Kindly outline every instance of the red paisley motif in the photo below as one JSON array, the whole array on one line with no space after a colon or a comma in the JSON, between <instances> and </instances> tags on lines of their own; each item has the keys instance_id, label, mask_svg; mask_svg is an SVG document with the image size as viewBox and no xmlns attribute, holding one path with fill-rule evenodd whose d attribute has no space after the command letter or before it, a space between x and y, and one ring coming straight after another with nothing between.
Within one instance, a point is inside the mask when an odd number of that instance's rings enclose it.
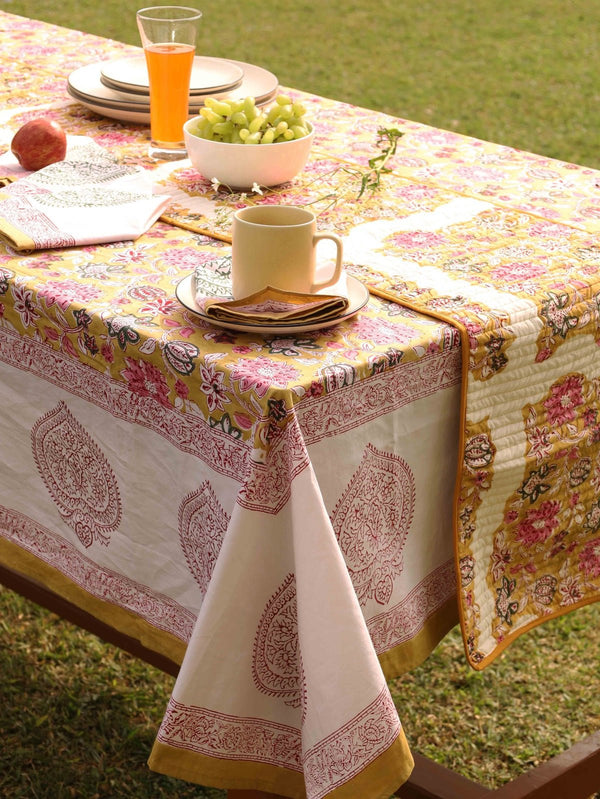
<instances>
[{"instance_id":1,"label":"red paisley motif","mask_svg":"<svg viewBox=\"0 0 600 799\"><path fill-rule=\"evenodd\" d=\"M299 707L301 703L301 667L299 654L295 578L293 574L289 574L267 604L261 618L255 639L252 670L255 684L260 691L270 696L282 698L285 703L293 707Z\"/></svg>"},{"instance_id":2,"label":"red paisley motif","mask_svg":"<svg viewBox=\"0 0 600 799\"><path fill-rule=\"evenodd\" d=\"M63 520L73 529L84 546L89 547L96 541L107 546L110 540L109 533L117 529L121 519L121 500L116 477L106 457L87 432L68 409L62 400L56 407L38 420L33 427L31 433L33 456L41 476Z\"/></svg>"},{"instance_id":3,"label":"red paisley motif","mask_svg":"<svg viewBox=\"0 0 600 799\"><path fill-rule=\"evenodd\" d=\"M181 504L179 510L179 534L181 545L189 567L204 594L206 593L229 521L229 516L225 513L208 481L205 481L198 490L188 495Z\"/></svg>"},{"instance_id":4,"label":"red paisley motif","mask_svg":"<svg viewBox=\"0 0 600 799\"><path fill-rule=\"evenodd\" d=\"M405 461L397 455L377 450L373 445L368 445L358 468L333 512L331 520L348 568L356 592L361 605L365 605L369 599L374 599L378 604L385 605L390 601L394 586L394 580L403 570L403 550L413 517L415 502L415 481L412 472Z\"/></svg>"}]
</instances>

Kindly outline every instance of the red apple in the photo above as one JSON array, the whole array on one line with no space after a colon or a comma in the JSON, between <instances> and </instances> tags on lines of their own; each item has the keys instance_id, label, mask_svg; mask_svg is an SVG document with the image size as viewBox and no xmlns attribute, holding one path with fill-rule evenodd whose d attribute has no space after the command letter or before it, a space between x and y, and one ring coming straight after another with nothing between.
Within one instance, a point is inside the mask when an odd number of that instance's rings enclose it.
<instances>
[{"instance_id":1,"label":"red apple","mask_svg":"<svg viewBox=\"0 0 600 799\"><path fill-rule=\"evenodd\" d=\"M30 121L23 125L16 133L11 142L11 150L21 165L28 171L35 171L56 162L64 160L66 154L67 142L65 132L57 122L44 118L39 118Z\"/></svg>"}]
</instances>

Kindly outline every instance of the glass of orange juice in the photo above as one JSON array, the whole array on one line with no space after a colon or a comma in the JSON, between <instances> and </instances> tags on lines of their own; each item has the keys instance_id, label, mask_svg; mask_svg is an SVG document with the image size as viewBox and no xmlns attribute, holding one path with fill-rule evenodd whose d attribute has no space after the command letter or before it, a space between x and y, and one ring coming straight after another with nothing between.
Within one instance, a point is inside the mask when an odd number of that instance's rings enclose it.
<instances>
[{"instance_id":1,"label":"glass of orange juice","mask_svg":"<svg viewBox=\"0 0 600 799\"><path fill-rule=\"evenodd\" d=\"M154 6L137 11L136 18L144 50L149 79L151 132L150 156L159 160L174 160L186 157L183 133L183 126L189 116L189 98L190 80L201 12L192 8L177 6Z\"/></svg>"}]
</instances>

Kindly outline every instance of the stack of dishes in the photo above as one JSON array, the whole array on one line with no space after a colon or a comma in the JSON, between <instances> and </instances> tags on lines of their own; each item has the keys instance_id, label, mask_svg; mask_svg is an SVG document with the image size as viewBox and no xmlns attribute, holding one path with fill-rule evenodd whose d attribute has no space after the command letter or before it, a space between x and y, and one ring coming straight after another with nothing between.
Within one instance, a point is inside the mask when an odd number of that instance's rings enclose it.
<instances>
[{"instance_id":1,"label":"stack of dishes","mask_svg":"<svg viewBox=\"0 0 600 799\"><path fill-rule=\"evenodd\" d=\"M122 121L141 124L150 124L150 104L148 75L144 55L92 64L76 69L69 77L67 83L68 94L95 113ZM190 84L190 116L198 114L207 96L234 98L254 97L256 105L263 105L273 101L279 84L276 76L262 67L233 60L201 56L195 56Z\"/></svg>"}]
</instances>

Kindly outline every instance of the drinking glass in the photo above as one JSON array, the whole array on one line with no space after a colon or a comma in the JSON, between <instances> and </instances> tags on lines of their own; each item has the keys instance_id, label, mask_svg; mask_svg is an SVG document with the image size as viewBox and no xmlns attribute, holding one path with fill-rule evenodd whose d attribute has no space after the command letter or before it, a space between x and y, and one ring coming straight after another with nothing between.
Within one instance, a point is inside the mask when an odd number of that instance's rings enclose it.
<instances>
[{"instance_id":1,"label":"drinking glass","mask_svg":"<svg viewBox=\"0 0 600 799\"><path fill-rule=\"evenodd\" d=\"M202 13L196 9L178 6L157 6L140 9L136 15L137 23L144 50L149 77L151 132L150 157L161 160L175 160L186 157L183 133L183 126L189 115L189 98L190 80L196 44L197 33Z\"/></svg>"}]
</instances>

